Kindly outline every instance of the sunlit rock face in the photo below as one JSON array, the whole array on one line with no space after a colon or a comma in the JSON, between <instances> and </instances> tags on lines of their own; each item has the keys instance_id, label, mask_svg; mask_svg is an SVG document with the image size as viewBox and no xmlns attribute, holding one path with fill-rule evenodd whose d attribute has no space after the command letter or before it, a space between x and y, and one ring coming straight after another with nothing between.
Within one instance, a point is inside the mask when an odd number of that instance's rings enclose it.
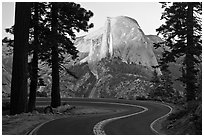
<instances>
[{"instance_id":1,"label":"sunlit rock face","mask_svg":"<svg viewBox=\"0 0 204 137\"><path fill-rule=\"evenodd\" d=\"M104 22L104 26L94 32L82 37L78 37L74 43L79 51L78 55L79 57L75 60L70 60L69 56L66 57L68 64L63 64L66 68L74 74L77 78L74 77L65 71L60 71L60 91L61 97L79 97L102 98L123 98L128 99L147 98L150 91L151 83L151 78L153 70L152 66L156 66L157 62L156 57L162 53L162 50L154 49L153 44L161 41L161 39L154 35L145 35L136 21L128 17L120 16L121 17L109 18ZM6 54L3 58L2 64L2 88L3 96L7 97L10 93L11 69L11 58L7 58ZM52 84L51 69L48 65L39 65L39 74L46 86L42 88L38 87L38 92L46 92L50 97ZM160 70L156 71L160 74Z\"/></svg>"},{"instance_id":2,"label":"sunlit rock face","mask_svg":"<svg viewBox=\"0 0 204 137\"><path fill-rule=\"evenodd\" d=\"M152 44L150 40L145 35L141 29L137 21L131 18L123 16L119 16L119 17L110 18L108 17L103 27L96 31L78 39L75 44L77 48L80 52L84 52L89 53L87 57L81 60L81 62L88 62L89 65L92 72L93 73L97 76L98 76L97 72L95 68L96 63L100 61L103 58L108 57L112 58L113 57L117 57L121 58L123 62L125 62L129 64L134 63L147 67L153 71L152 65L153 66L157 66L158 64L156 58L152 49ZM158 69L156 73L161 74L160 70Z\"/></svg>"}]
</instances>

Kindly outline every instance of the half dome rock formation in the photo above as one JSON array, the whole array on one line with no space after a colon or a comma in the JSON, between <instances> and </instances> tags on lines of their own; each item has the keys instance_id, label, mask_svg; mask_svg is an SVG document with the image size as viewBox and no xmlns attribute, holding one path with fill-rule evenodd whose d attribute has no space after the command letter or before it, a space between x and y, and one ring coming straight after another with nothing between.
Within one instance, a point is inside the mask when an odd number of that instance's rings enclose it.
<instances>
[{"instance_id":1,"label":"half dome rock formation","mask_svg":"<svg viewBox=\"0 0 204 137\"><path fill-rule=\"evenodd\" d=\"M158 63L152 48L153 44L145 34L144 34L136 20L133 19L125 16L119 16L117 17L112 17L114 18L107 17L107 19L104 26L96 31L85 36L81 37L76 40L75 45L80 52L84 53L88 53L88 56L84 58L80 61L81 63L86 62L88 62L90 68L93 74L98 78L98 73L95 68L96 64L102 59L107 57L110 58L116 57L120 58L123 62L130 64L132 63L144 66L153 71L153 66L157 66L159 64ZM156 71L159 76L161 72L158 68Z\"/></svg>"},{"instance_id":2,"label":"half dome rock formation","mask_svg":"<svg viewBox=\"0 0 204 137\"><path fill-rule=\"evenodd\" d=\"M69 74L66 70L60 72L60 83L61 97L79 97L102 98L120 98L129 99L148 98L149 94L151 91L151 78L154 70L152 66L156 66L158 65L156 57L162 53L162 49L153 49L153 43L161 42L161 40L158 36L152 35L145 35L136 21L130 17L120 16L119 17L107 18L103 27L94 32L76 39L74 43L79 51L78 55L79 57L75 60L70 60L70 56L66 57L68 64L64 64L64 67L69 70ZM12 58L8 58L6 54L2 61L3 65L2 80L3 96L5 97L9 96L10 92L11 66ZM50 96L51 86L51 68L43 63L39 67L40 69L39 74L46 85L42 92L39 91L43 88L38 87L39 93L46 93L47 96ZM161 74L159 68L156 73ZM74 78L71 74L75 74Z\"/></svg>"}]
</instances>

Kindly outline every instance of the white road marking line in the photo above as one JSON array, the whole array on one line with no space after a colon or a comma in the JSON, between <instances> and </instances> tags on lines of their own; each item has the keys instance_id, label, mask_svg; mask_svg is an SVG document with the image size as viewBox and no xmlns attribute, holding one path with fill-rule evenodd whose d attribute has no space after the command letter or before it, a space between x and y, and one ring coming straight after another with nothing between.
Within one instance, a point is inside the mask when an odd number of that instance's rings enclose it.
<instances>
[{"instance_id":1,"label":"white road marking line","mask_svg":"<svg viewBox=\"0 0 204 137\"><path fill-rule=\"evenodd\" d=\"M135 107L139 107L145 110L138 112L135 113L122 116L111 118L104 120L98 123L94 126L93 131L95 135L106 135L104 129L103 129L106 124L112 121L128 117L133 116L138 114L143 113L146 111L148 111L148 108L142 106L129 104L117 103L111 103L109 104L114 104L125 105Z\"/></svg>"},{"instance_id":2,"label":"white road marking line","mask_svg":"<svg viewBox=\"0 0 204 137\"><path fill-rule=\"evenodd\" d=\"M173 110L172 107L166 104L161 104L169 108L170 110L167 114L163 116L158 118L151 123L150 127L155 133L159 135L160 134L155 128L154 130L154 125L155 125L157 121L163 118L168 116L168 115L172 113Z\"/></svg>"},{"instance_id":3,"label":"white road marking line","mask_svg":"<svg viewBox=\"0 0 204 137\"><path fill-rule=\"evenodd\" d=\"M36 133L40 127L47 123L52 121L57 119L52 119L54 120L49 120L43 123L42 123L30 131L25 134L28 135L38 135Z\"/></svg>"},{"instance_id":4,"label":"white road marking line","mask_svg":"<svg viewBox=\"0 0 204 137\"><path fill-rule=\"evenodd\" d=\"M148 108L142 106L130 104L121 103L105 102L98 102L90 101L92 102L85 101L83 102L90 103L96 103L101 104L99 103L107 104L124 105L126 106L139 107L145 110L135 113L126 115L112 118L107 119L100 122L99 122L94 126L93 131L95 135L105 135L105 131L103 129L104 126L108 123L112 121L128 117L136 115L148 111ZM167 114L163 116L158 118L151 123L150 128L157 134L158 134L160 133L153 128L155 127L153 127L156 122L161 119L167 116L171 113L172 113L173 108L168 105L164 104L161 105L163 105L169 108L170 108L170 110ZM41 124L35 128L30 132L29 131L29 135L33 135L32 134L37 132L38 129L43 125L51 121L55 120L57 119L53 119ZM80 103L84 101L68 101L71 102L80 102ZM39 102L43 102L45 101L41 101Z\"/></svg>"},{"instance_id":5,"label":"white road marking line","mask_svg":"<svg viewBox=\"0 0 204 137\"><path fill-rule=\"evenodd\" d=\"M85 100L84 102L89 103L102 104L100 103L107 104L121 105L125 106L138 107L143 108L144 110L139 112L123 116L112 118L111 122L112 121L118 119L129 117L137 114L142 113L148 110L148 109L142 106L129 104L121 103L105 102L93 102L95 101L87 102ZM29 132L26 134L31 135L36 134L37 130L42 126L45 124L54 120L57 120L55 119L51 120L50 120L39 125ZM99 127L97 128L95 127L97 124L93 127L95 128L93 128L94 134L100 132L104 132L105 135L105 132L101 130L98 129L103 126L101 124L97 126ZM83 102L83 101L68 101L71 102L81 102L79 103ZM109 118L108 120L107 118L108 122L110 122ZM104 123L103 120L102 122ZM42 102L44 102L43 100Z\"/></svg>"},{"instance_id":6,"label":"white road marking line","mask_svg":"<svg viewBox=\"0 0 204 137\"><path fill-rule=\"evenodd\" d=\"M106 124L112 121L117 120L119 119L128 117L142 113L143 113L148 110L148 109L142 106L128 104L124 104L129 106L140 107L144 109L144 110L139 112L123 116L112 118L104 120L98 123L94 126L93 131L95 135L106 135L104 129L103 129ZM170 110L167 114L163 116L158 118L151 123L150 126L151 130L157 134L161 134L155 129L153 128L155 127L153 127L157 121L167 116L171 113L172 113L172 109L173 111L172 107L169 107L171 106L164 104L160 104L167 107L171 109ZM119 102L118 104L120 104Z\"/></svg>"}]
</instances>

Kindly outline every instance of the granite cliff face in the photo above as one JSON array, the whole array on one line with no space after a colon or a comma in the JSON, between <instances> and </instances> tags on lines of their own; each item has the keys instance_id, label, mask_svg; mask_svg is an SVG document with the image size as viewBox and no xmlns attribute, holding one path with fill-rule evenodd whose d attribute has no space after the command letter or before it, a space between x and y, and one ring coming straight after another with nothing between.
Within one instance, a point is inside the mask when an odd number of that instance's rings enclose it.
<instances>
[{"instance_id":1,"label":"granite cliff face","mask_svg":"<svg viewBox=\"0 0 204 137\"><path fill-rule=\"evenodd\" d=\"M131 18L123 16L118 16L120 17L110 18L108 17L103 27L96 31L85 36L79 38L75 41L75 45L79 51L80 60L78 65L86 63L93 75L95 76L94 85L90 92L89 97L93 98L100 97L107 97L128 98L131 96L135 98L138 96L147 97L149 88L153 70L154 72L153 66L157 66L158 64L154 51L158 51L153 48L153 43L158 42L162 42L160 38L152 35L146 36L141 29L137 21ZM158 69L155 70L159 76L162 72Z\"/></svg>"},{"instance_id":2,"label":"granite cliff face","mask_svg":"<svg viewBox=\"0 0 204 137\"><path fill-rule=\"evenodd\" d=\"M96 31L85 36L80 37L75 40L75 45L79 51L79 56L73 65L67 65L68 69L78 77L76 79L64 71L60 72L60 81L61 97L82 97L99 98L103 97L108 98L123 98L132 99L143 98L147 98L150 90L151 85L150 81L154 70L151 66L156 66L158 65L156 57L155 52L161 52L153 48L153 43L162 41L159 37L152 35L146 36L143 32L138 24L134 19L128 17L121 16L113 18L107 18L103 27ZM49 97L50 93L51 87L51 69L47 66L40 66L46 68L41 68L42 71L38 73L44 81L46 86L38 89L40 92L45 91ZM160 75L161 73L159 69L157 69L157 74Z\"/></svg>"},{"instance_id":3,"label":"granite cliff face","mask_svg":"<svg viewBox=\"0 0 204 137\"><path fill-rule=\"evenodd\" d=\"M128 17L122 16L118 16L120 17L111 18L107 18L104 27L103 27L96 31L78 39L77 40L75 44L77 48L80 52L83 52L88 53L88 56L82 59L80 62L87 62L90 66L91 71L95 74L96 77L98 77L98 73L95 69L95 64L101 60L102 58L106 58L106 57L110 58L117 57L121 58L123 62L125 62L128 64L134 63L140 65L148 67L149 69L153 71L153 70L152 66L156 66L158 65L157 60L153 51L153 45L152 41L149 37L145 35L138 24L134 19ZM157 74L161 74L160 70L157 70Z\"/></svg>"}]
</instances>

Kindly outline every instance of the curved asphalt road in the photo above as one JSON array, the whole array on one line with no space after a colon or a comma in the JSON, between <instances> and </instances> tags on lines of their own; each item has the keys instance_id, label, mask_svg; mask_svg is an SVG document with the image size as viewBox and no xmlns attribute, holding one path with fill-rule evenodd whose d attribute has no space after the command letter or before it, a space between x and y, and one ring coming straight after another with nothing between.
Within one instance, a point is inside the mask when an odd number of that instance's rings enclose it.
<instances>
[{"instance_id":1,"label":"curved asphalt road","mask_svg":"<svg viewBox=\"0 0 204 137\"><path fill-rule=\"evenodd\" d=\"M143 109L139 107L126 106L117 104L110 104L113 103L117 103L130 104L142 106L149 109L149 110L130 117L129 117L110 122L104 127L105 133L109 135L151 135L155 134L150 127L151 123L156 119L168 113L170 110L169 108L159 103L152 102L148 101L132 101L124 100L102 99L87 99L72 98L68 99L63 99L63 101L65 101L72 105L88 105L95 106L121 108L125 108L126 111L125 111L118 113L99 114L95 115L91 114L92 115L76 116L71 116L68 118L64 118L51 121L44 124L37 130L33 133L35 134L42 135L89 135L94 134L93 131L93 127L99 122L106 119L122 116L142 111Z\"/></svg>"}]
</instances>

